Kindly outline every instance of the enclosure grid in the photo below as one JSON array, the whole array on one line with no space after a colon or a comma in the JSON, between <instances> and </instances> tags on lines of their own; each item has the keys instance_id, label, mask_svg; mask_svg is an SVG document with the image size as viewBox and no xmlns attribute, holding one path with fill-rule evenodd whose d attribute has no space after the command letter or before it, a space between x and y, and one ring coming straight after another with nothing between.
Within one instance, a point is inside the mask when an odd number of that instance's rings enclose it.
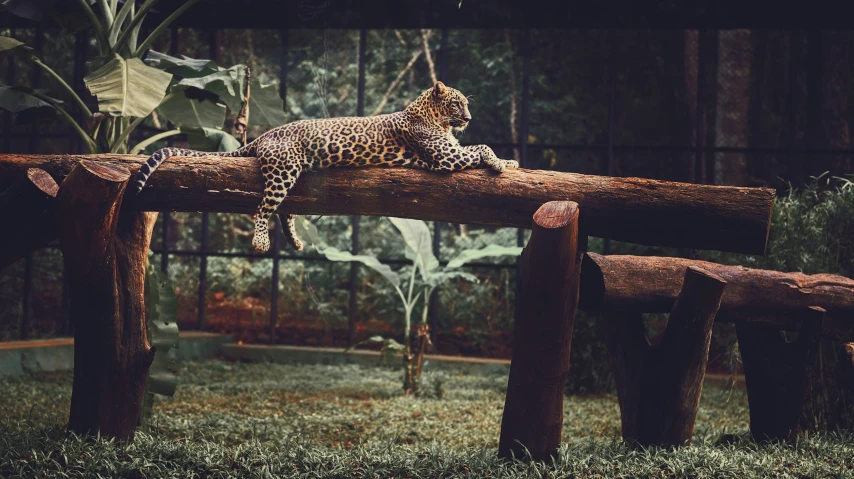
<instances>
[{"instance_id":1,"label":"enclosure grid","mask_svg":"<svg viewBox=\"0 0 854 479\"><path fill-rule=\"evenodd\" d=\"M704 75L704 57L708 54L707 37L710 31L703 29L697 30L697 66L695 139L693 145L616 145L614 140L618 59L617 28L609 28L607 144L560 144L538 143L537 148L573 151L604 152L607 162L600 166L600 174L615 175L615 152L685 152L694 154L694 183L714 183L714 176L708 174L713 162L706 162L706 155L719 153L766 154L787 155L789 162L789 172L798 170L797 159L805 155L825 156L844 155L851 156L854 152L845 149L798 147L792 133L787 147L733 147L705 146L702 133L705 129ZM170 256L198 256L200 260L197 327L202 330L205 325L206 269L207 257L270 258L274 261L271 281L271 306L270 317L271 341L275 341L275 332L278 310L278 272L280 260L295 261L329 261L323 256L295 256L281 253L280 228L275 228L272 252L267 254L210 252L207 247L209 222L207 213L202 213L202 227L199 251L169 249L170 211L162 213L161 247L150 249L161 256L160 269L168 275ZM523 62L522 81L520 135L518 143L490 142L493 148L511 148L519 150L521 167L526 164L529 135L531 58L530 29L520 31L519 52ZM796 130L797 115L795 94L797 54L794 45L797 32L789 31L790 41L788 119L790 133ZM23 316L19 329L20 339L27 339L30 329L30 305L32 286L33 252L24 259ZM85 93L79 69L84 68L88 54L82 33L78 33L74 51L75 76L74 87L79 93ZM364 82L366 29L360 31L359 55L358 116L364 115ZM350 283L349 342L354 341L357 265L351 262ZM288 31L283 29L280 83L280 97L286 102L286 83L288 63ZM448 47L448 29L442 29L440 44L440 69L438 78L443 81L447 76ZM434 339L438 329L438 306L435 291L430 301L430 325ZM465 266L471 268L498 269L517 269L519 263L503 264L472 262ZM31 143L40 138L68 138L67 134L38 131L35 125L31 135ZM442 223L434 222L434 252L442 265L439 249ZM354 253L359 251L358 216L353 216L352 248ZM176 55L179 36L177 28L171 28L170 55ZM217 58L216 30L209 30L210 57ZM14 84L15 62L9 57L6 76L9 84ZM4 124L6 150L11 151L11 119ZM816 82L807 78L807 97L814 98L818 87ZM395 265L412 264L407 259L379 258L382 262ZM39 27L35 29L35 50L40 52L43 30ZM38 83L38 71L33 67L31 80L35 87ZM523 230L519 228L518 245L523 246ZM160 131L140 124L139 131ZM70 333L69 325L64 324L59 330ZM44 249L59 248L54 243ZM30 151L36 151L37 145L31 144ZM82 146L78 140L74 142L78 149ZM167 141L171 145L174 139L170 137Z\"/></svg>"}]
</instances>

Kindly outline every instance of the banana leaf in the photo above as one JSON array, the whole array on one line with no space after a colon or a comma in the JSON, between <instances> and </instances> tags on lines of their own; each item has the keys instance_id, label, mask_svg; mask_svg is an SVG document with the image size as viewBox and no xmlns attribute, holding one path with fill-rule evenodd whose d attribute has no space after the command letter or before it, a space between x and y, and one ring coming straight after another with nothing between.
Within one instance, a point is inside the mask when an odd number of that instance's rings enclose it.
<instances>
[{"instance_id":1,"label":"banana leaf","mask_svg":"<svg viewBox=\"0 0 854 479\"><path fill-rule=\"evenodd\" d=\"M126 60L116 54L113 59L97 70L84 78L84 82L91 93L97 97L100 112L107 113L113 116L132 117L145 117L158 107L166 95L166 91L172 78L172 74L163 71L146 65L140 60L135 58Z\"/></svg>"}]
</instances>

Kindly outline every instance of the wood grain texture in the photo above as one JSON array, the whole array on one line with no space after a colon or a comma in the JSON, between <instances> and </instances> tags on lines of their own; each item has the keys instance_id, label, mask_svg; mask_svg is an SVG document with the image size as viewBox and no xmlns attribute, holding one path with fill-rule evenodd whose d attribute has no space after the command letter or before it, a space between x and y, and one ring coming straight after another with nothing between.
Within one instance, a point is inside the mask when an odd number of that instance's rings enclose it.
<instances>
[{"instance_id":1,"label":"wood grain texture","mask_svg":"<svg viewBox=\"0 0 854 479\"><path fill-rule=\"evenodd\" d=\"M403 168L340 168L303 174L280 211L301 214L354 215L382 215L451 222L530 228L531 217L541 205L550 201L575 201L584 212L583 229L588 235L650 245L682 247L762 254L766 245L775 190L768 188L746 188L689 184L637 178L619 178L537 170L513 169L500 174L484 169L445 173ZM260 202L263 184L259 165L254 158L223 158L207 156L198 158L174 157L163 163L149 181L145 190L128 205L139 211L205 211L254 213ZM0 186L33 167L43 168L59 181L82 159L124 166L134 173L146 157L134 155L7 155L0 155Z\"/></svg>"},{"instance_id":2,"label":"wood grain texture","mask_svg":"<svg viewBox=\"0 0 854 479\"><path fill-rule=\"evenodd\" d=\"M125 168L85 161L79 163L60 185L57 197L56 222L65 271L69 278L69 316L74 328L74 376L68 428L78 434L99 434L122 441L132 441L137 424L150 366L154 352L148 344L144 298L145 269L151 234L157 214L122 210L122 197L131 173Z\"/></svg>"},{"instance_id":3,"label":"wood grain texture","mask_svg":"<svg viewBox=\"0 0 854 479\"><path fill-rule=\"evenodd\" d=\"M592 311L628 311L648 313L668 313L679 293L685 271L689 267L697 267L721 277L728 283L721 302L719 320L726 321L741 320L755 324L764 324L791 331L799 331L803 318L803 311L812 305L827 310L823 333L828 338L854 341L854 280L840 276L827 274L807 275L800 273L786 273L677 258L622 255L602 255L587 253L582 262L580 308Z\"/></svg>"},{"instance_id":4,"label":"wood grain texture","mask_svg":"<svg viewBox=\"0 0 854 479\"><path fill-rule=\"evenodd\" d=\"M715 274L690 266L685 272L681 291L672 309L662 341L658 345L650 346L640 314L635 312L605 314L602 322L621 409L622 433L625 440L645 446L680 446L690 443L699 404L708 357L713 322L727 282Z\"/></svg>"},{"instance_id":5,"label":"wood grain texture","mask_svg":"<svg viewBox=\"0 0 854 479\"><path fill-rule=\"evenodd\" d=\"M520 265L520 291L517 299L511 364L500 434L499 455L504 458L523 457L527 448L534 460L544 460L555 453L560 443L563 418L563 402L565 382L569 371L572 333L578 301L578 280L581 258L578 252L578 230L579 208L574 202L547 202L533 216L533 229L531 237L522 254Z\"/></svg>"}]
</instances>

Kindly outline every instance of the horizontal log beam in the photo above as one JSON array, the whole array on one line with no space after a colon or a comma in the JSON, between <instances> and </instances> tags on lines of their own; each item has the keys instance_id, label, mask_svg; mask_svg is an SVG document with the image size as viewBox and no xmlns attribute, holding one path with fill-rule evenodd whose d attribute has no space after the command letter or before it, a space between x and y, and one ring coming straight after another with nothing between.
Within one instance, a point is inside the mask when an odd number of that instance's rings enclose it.
<instances>
[{"instance_id":1,"label":"horizontal log beam","mask_svg":"<svg viewBox=\"0 0 854 479\"><path fill-rule=\"evenodd\" d=\"M580 308L588 310L657 313L669 312L678 295L686 269L693 266L721 277L728 283L720 305L719 320L744 320L754 324L765 324L786 330L799 331L803 320L803 312L812 305L827 310L823 331L825 337L843 340L854 340L854 280L840 276L827 274L808 275L800 273L786 273L679 258L620 255L602 255L587 253L582 263Z\"/></svg>"},{"instance_id":2,"label":"horizontal log beam","mask_svg":"<svg viewBox=\"0 0 854 479\"><path fill-rule=\"evenodd\" d=\"M502 174L480 169L447 174L402 168L338 169L304 174L282 206L281 211L299 214L366 215L394 216L449 222L530 228L530 218L543 203L558 200L574 201L586 212L580 228L588 235L641 244L764 254L776 190L768 188L746 188L700 185L635 178L617 178L538 170L509 170ZM255 213L263 188L260 168L255 158L221 158L210 156L197 158L174 157L165 162L151 178L148 187L127 206L146 211L203 211ZM59 182L82 159L128 168L134 173L145 157L137 155L66 155L60 156L0 154L0 185L31 167L44 168Z\"/></svg>"}]
</instances>

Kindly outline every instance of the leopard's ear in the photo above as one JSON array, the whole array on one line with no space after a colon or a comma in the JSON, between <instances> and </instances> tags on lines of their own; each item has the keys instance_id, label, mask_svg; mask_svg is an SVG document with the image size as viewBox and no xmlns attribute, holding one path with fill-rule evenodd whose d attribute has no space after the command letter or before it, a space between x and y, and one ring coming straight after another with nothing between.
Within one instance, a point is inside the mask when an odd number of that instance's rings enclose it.
<instances>
[{"instance_id":1,"label":"leopard's ear","mask_svg":"<svg viewBox=\"0 0 854 479\"><path fill-rule=\"evenodd\" d=\"M447 91L447 87L440 81L437 81L434 86L433 89L433 95L435 98L439 98L443 96L444 96Z\"/></svg>"}]
</instances>

